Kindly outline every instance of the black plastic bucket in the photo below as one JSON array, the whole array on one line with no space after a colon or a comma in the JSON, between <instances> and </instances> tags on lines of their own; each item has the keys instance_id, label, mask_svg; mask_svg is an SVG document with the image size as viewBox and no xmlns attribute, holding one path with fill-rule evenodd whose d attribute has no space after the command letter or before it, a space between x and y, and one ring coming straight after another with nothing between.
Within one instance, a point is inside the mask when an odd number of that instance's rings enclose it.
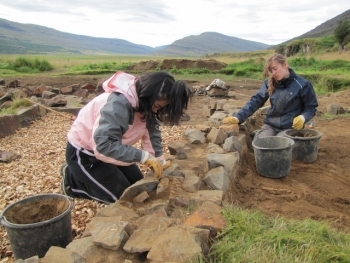
<instances>
[{"instance_id":1,"label":"black plastic bucket","mask_svg":"<svg viewBox=\"0 0 350 263\"><path fill-rule=\"evenodd\" d=\"M2 213L0 219L1 224L5 227L8 236L15 260L29 258L36 255L42 259L51 246L56 246L64 248L72 241L71 216L71 211L74 205L72 198L58 194L42 194L23 199L8 206ZM42 219L45 221L40 221Z\"/></svg>"},{"instance_id":2,"label":"black plastic bucket","mask_svg":"<svg viewBox=\"0 0 350 263\"><path fill-rule=\"evenodd\" d=\"M290 172L290 168L292 159L292 148L294 144L293 140L286 137L272 136L268 136L270 137L256 138L252 143L254 149L254 153L257 171L259 175L270 178L280 178L286 176Z\"/></svg>"},{"instance_id":3,"label":"black plastic bucket","mask_svg":"<svg viewBox=\"0 0 350 263\"><path fill-rule=\"evenodd\" d=\"M319 140L323 134L319 131L310 129L306 129L298 130L290 129L285 132L285 137L289 138L294 140L295 144L294 143L292 155L293 160L299 160L303 162L307 162L307 163L315 161L317 157L319 145Z\"/></svg>"}]
</instances>

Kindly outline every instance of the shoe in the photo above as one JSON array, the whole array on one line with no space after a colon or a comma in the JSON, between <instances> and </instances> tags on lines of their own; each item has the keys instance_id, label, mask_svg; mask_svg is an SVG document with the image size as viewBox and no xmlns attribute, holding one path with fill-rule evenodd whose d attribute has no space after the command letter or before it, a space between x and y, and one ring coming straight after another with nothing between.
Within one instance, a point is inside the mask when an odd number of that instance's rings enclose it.
<instances>
[{"instance_id":1,"label":"shoe","mask_svg":"<svg viewBox=\"0 0 350 263\"><path fill-rule=\"evenodd\" d=\"M63 194L70 197L77 197L74 194L71 190L70 186L66 186L65 183L66 171L68 167L69 166L65 163L61 166L60 170L60 174L62 178L61 183L61 190L62 194Z\"/></svg>"}]
</instances>

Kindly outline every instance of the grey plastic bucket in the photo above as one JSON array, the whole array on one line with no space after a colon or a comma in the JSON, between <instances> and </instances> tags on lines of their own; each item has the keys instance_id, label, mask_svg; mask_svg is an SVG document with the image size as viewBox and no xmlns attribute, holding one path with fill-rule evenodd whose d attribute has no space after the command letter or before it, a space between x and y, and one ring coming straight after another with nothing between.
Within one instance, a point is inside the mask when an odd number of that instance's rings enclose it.
<instances>
[{"instance_id":1,"label":"grey plastic bucket","mask_svg":"<svg viewBox=\"0 0 350 263\"><path fill-rule=\"evenodd\" d=\"M34 256L44 257L51 246L57 246L65 248L72 240L71 217L71 211L73 207L73 199L64 195L56 194L42 194L23 199L8 206L2 213L0 219L1 224L5 227L10 243L15 260L20 259L25 259ZM50 217L51 213L44 214L44 211L50 211L55 208L49 203L57 204L56 209L52 214L56 216L40 222L27 223L33 218L40 216L44 218ZM17 210L25 212L24 214L17 214ZM22 221L26 223L17 223ZM26 218L25 220L21 218Z\"/></svg>"},{"instance_id":2,"label":"grey plastic bucket","mask_svg":"<svg viewBox=\"0 0 350 263\"><path fill-rule=\"evenodd\" d=\"M319 146L319 140L322 136L322 133L319 131L310 129L306 129L298 130L290 129L285 132L285 137L293 139L295 143L293 147L293 151L292 156L293 160L299 160L303 162L307 162L307 163L315 161L317 157Z\"/></svg>"},{"instance_id":3,"label":"grey plastic bucket","mask_svg":"<svg viewBox=\"0 0 350 263\"><path fill-rule=\"evenodd\" d=\"M270 178L281 178L285 176L290 172L290 168L292 159L292 148L295 142L291 139L286 137L272 136L267 136L269 137L257 138L252 142L254 153L256 165L256 168L259 175Z\"/></svg>"}]
</instances>

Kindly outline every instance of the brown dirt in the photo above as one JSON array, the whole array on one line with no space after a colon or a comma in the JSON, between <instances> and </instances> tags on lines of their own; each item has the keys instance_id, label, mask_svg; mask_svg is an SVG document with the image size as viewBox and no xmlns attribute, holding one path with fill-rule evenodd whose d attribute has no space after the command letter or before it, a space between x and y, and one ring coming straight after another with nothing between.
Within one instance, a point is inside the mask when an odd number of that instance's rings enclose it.
<instances>
[{"instance_id":1,"label":"brown dirt","mask_svg":"<svg viewBox=\"0 0 350 263\"><path fill-rule=\"evenodd\" d=\"M30 224L47 221L55 217L60 215L66 211L68 207L69 203L67 199L57 198L48 197L46 198L39 198L41 199L29 198L31 199L21 201L10 207L8 209L4 215L9 223L18 224Z\"/></svg>"},{"instance_id":2,"label":"brown dirt","mask_svg":"<svg viewBox=\"0 0 350 263\"><path fill-rule=\"evenodd\" d=\"M248 141L248 152L241 160L241 168L225 197L225 201L232 202L242 207L256 209L274 217L281 217L299 219L311 218L317 220L326 220L333 226L343 231L350 232L350 162L349 158L350 140L350 124L349 117L337 116L329 120L321 117L328 104L337 103L346 109L350 107L350 90L340 92L319 97L319 115L314 118L315 129L323 133L319 143L319 150L317 160L311 163L304 163L300 161L292 161L290 174L281 179L271 179L263 177L257 174L255 164L254 154ZM191 119L181 124L185 125L203 124L208 119L202 115L203 106L213 100L231 103L237 107L241 107L260 86L261 81L239 80L224 80L231 91L235 91L236 99L218 98L213 98L205 96L194 96L187 111ZM20 78L22 85L43 85L61 87L77 83L90 83L96 85L98 81L106 76L90 77L58 77L43 76L36 78ZM188 160L176 160L180 166L198 167L200 173L204 171L202 165L205 161L207 149L205 145L195 145L192 150ZM213 79L204 79L201 81L187 80L192 86L199 85L204 87L210 84ZM166 131L166 136L182 131L175 128ZM83 207L87 203L79 203L79 208ZM91 217L91 210L87 216ZM60 184L55 184L56 189ZM83 229L84 225L78 227ZM165 144L170 140L166 139Z\"/></svg>"},{"instance_id":3,"label":"brown dirt","mask_svg":"<svg viewBox=\"0 0 350 263\"><path fill-rule=\"evenodd\" d=\"M197 68L201 69L205 68L211 70L216 70L224 68L226 64L222 62L220 62L214 59L208 59L204 60L200 59L196 60L182 59L166 59L162 60L158 60L156 61L152 60L146 61L142 61L133 66L128 69L143 72L153 70L157 70L155 69L160 68L162 70L167 70L175 68L177 69L192 68Z\"/></svg>"}]
</instances>

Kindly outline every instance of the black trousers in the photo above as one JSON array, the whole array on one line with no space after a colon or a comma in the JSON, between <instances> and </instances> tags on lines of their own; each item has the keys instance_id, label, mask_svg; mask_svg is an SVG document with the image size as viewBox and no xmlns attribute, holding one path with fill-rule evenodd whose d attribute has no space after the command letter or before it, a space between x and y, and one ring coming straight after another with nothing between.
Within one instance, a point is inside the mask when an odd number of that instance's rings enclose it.
<instances>
[{"instance_id":1,"label":"black trousers","mask_svg":"<svg viewBox=\"0 0 350 263\"><path fill-rule=\"evenodd\" d=\"M103 162L95 158L93 154L88 154L74 147L68 142L66 149L66 161L69 167L66 169L65 186L69 186L74 195L77 197L92 199L104 203L113 203L121 196L126 188L143 178L143 174L137 165L133 164L129 166L119 166L112 164Z\"/></svg>"}]
</instances>

